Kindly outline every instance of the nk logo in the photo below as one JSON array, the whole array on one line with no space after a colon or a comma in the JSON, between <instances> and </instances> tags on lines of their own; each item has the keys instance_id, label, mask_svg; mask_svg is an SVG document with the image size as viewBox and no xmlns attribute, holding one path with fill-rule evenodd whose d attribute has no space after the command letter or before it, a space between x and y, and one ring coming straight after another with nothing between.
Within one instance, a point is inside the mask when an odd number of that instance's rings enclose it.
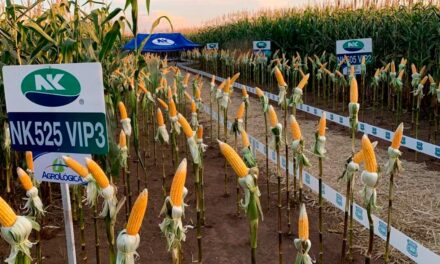
<instances>
[{"instance_id":1,"label":"nk logo","mask_svg":"<svg viewBox=\"0 0 440 264\"><path fill-rule=\"evenodd\" d=\"M42 69L29 73L23 80L21 84L21 90L24 96L35 104L48 107L57 107L66 105L77 99L81 91L81 87L79 82L75 76L63 70L51 68L46 69Z\"/></svg>"},{"instance_id":2,"label":"nk logo","mask_svg":"<svg viewBox=\"0 0 440 264\"><path fill-rule=\"evenodd\" d=\"M353 52L358 51L364 48L364 46L363 42L356 40L350 40L352 41L348 41L343 44L343 48L348 51Z\"/></svg>"}]
</instances>

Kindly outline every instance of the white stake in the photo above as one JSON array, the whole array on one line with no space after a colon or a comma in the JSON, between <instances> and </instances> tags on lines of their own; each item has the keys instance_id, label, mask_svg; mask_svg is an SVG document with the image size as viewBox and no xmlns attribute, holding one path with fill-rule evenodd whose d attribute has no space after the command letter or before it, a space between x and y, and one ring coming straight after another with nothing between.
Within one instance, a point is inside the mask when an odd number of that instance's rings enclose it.
<instances>
[{"instance_id":1,"label":"white stake","mask_svg":"<svg viewBox=\"0 0 440 264\"><path fill-rule=\"evenodd\" d=\"M76 254L74 236L72 217L70 198L69 185L67 184L61 183L60 185L62 197L62 201L64 217L65 226L66 242L68 258L68 264L76 264Z\"/></svg>"}]
</instances>

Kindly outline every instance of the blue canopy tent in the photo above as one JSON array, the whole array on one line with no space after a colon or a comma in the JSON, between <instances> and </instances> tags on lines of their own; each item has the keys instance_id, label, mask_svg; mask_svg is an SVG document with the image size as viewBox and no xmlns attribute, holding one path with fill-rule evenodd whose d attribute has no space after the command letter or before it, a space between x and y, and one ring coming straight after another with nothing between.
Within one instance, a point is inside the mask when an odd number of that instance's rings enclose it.
<instances>
[{"instance_id":1,"label":"blue canopy tent","mask_svg":"<svg viewBox=\"0 0 440 264\"><path fill-rule=\"evenodd\" d=\"M180 33L155 33L157 34L152 34L143 48L142 52L158 53L167 52L176 52L188 50L201 47L201 45L192 42L187 39ZM124 45L123 50L131 51L134 50L141 45L144 40L150 35L148 34L138 34L135 39L130 40L129 42Z\"/></svg>"}]
</instances>

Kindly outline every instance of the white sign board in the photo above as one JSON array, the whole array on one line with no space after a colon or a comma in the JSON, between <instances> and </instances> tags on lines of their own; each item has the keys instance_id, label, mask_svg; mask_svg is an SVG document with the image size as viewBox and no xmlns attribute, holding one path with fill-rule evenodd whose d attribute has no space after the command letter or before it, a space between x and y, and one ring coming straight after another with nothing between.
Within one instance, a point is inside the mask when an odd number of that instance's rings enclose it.
<instances>
[{"instance_id":1,"label":"white sign board","mask_svg":"<svg viewBox=\"0 0 440 264\"><path fill-rule=\"evenodd\" d=\"M219 44L217 43L207 43L206 45L206 49L210 50L213 49L219 49Z\"/></svg>"},{"instance_id":2,"label":"white sign board","mask_svg":"<svg viewBox=\"0 0 440 264\"><path fill-rule=\"evenodd\" d=\"M54 182L58 183L75 184L86 184L87 182L79 175L74 171L67 166L62 158L63 155L71 157L77 161L86 168L85 157L91 158L91 155L83 154L53 153L51 153L42 153L34 155L34 167L35 169L34 174L35 178L39 181Z\"/></svg>"},{"instance_id":3,"label":"white sign board","mask_svg":"<svg viewBox=\"0 0 440 264\"><path fill-rule=\"evenodd\" d=\"M338 62L344 61L344 56L347 56L350 64L355 66L355 73L360 75L361 69L360 65L361 65L362 58L364 55L367 63L371 62L372 58L372 53L373 49L372 40L371 38L365 38L363 39L359 39L337 40L336 43L336 53ZM342 69L344 74L348 74L348 70L345 63Z\"/></svg>"},{"instance_id":4,"label":"white sign board","mask_svg":"<svg viewBox=\"0 0 440 264\"><path fill-rule=\"evenodd\" d=\"M75 64L57 64L39 65L7 66L3 67L3 73L7 111L11 136L12 148L19 151L54 152L104 154L108 153L108 144L102 71L101 63L79 63Z\"/></svg>"},{"instance_id":5,"label":"white sign board","mask_svg":"<svg viewBox=\"0 0 440 264\"><path fill-rule=\"evenodd\" d=\"M256 53L261 52L265 54L268 58L271 54L271 42L269 41L253 41L253 52Z\"/></svg>"}]
</instances>

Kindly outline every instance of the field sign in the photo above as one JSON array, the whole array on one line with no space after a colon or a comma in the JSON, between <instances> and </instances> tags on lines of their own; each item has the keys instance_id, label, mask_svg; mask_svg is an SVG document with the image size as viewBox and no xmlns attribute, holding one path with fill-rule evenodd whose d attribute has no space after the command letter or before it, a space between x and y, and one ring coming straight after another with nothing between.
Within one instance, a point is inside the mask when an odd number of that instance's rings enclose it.
<instances>
[{"instance_id":1,"label":"field sign","mask_svg":"<svg viewBox=\"0 0 440 264\"><path fill-rule=\"evenodd\" d=\"M3 67L3 73L7 111L9 122L12 148L19 151L54 152L104 154L108 152L108 143L101 63L78 63L76 64L62 64L40 65L10 66Z\"/></svg>"},{"instance_id":2,"label":"field sign","mask_svg":"<svg viewBox=\"0 0 440 264\"><path fill-rule=\"evenodd\" d=\"M337 40L336 43L336 53L338 62L342 61L345 55L348 57L350 64L355 66L355 72L358 76L361 72L361 66L360 68L362 57L365 55L366 63L370 63L372 60L372 38L365 38L363 39L359 39ZM345 63L342 69L344 74L349 74L349 68L348 70Z\"/></svg>"},{"instance_id":3,"label":"field sign","mask_svg":"<svg viewBox=\"0 0 440 264\"><path fill-rule=\"evenodd\" d=\"M35 170L34 173L35 178L40 181L53 182L59 183L74 184L87 184L87 182L79 175L65 164L62 158L63 155L72 157L86 168L85 159L87 157L91 158L91 155L83 154L76 154L58 153L52 152L50 153L41 153L33 155L34 165Z\"/></svg>"},{"instance_id":4,"label":"field sign","mask_svg":"<svg viewBox=\"0 0 440 264\"><path fill-rule=\"evenodd\" d=\"M267 58L271 56L271 42L269 41L253 41L253 53L255 54L261 52L265 54Z\"/></svg>"},{"instance_id":5,"label":"field sign","mask_svg":"<svg viewBox=\"0 0 440 264\"><path fill-rule=\"evenodd\" d=\"M206 49L210 50L213 49L219 49L219 43L207 43L206 45Z\"/></svg>"}]
</instances>

